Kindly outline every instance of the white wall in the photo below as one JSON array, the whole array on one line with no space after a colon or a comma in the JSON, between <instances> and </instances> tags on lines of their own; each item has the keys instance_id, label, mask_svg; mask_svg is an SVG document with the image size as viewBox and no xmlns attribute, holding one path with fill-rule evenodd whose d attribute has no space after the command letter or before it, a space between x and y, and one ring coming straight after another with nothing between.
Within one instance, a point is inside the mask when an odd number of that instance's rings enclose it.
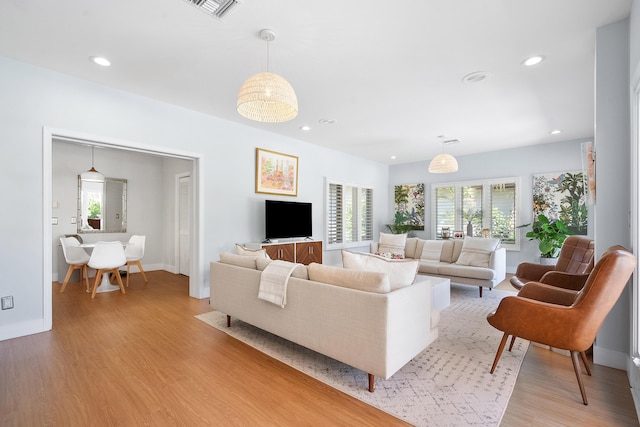
<instances>
[{"instance_id":1,"label":"white wall","mask_svg":"<svg viewBox=\"0 0 640 427\"><path fill-rule=\"evenodd\" d=\"M209 261L217 259L219 252L233 249L234 243L262 240L264 234L261 207L267 196L255 194L255 148L259 147L299 156L299 195L295 200L313 202L314 238L323 239L324 175L362 185L373 185L375 193L375 211L386 212L388 204L388 167L383 165L273 134L268 131L248 127L131 94L115 90L5 58L0 58L0 139L2 143L0 161L0 187L6 207L0 222L0 232L5 242L11 242L11 248L5 245L0 260L3 276L0 286L0 296L14 295L15 309L0 311L0 340L48 330L49 326L45 288L51 286L51 259L45 260L43 219L50 207L43 204L43 194L48 193L43 186L43 127L65 130L153 147L198 154L201 160L203 229L199 231L203 249L199 288L201 297L208 296ZM229 100L229 108L234 108L235 100ZM325 259L331 259L335 254L325 254ZM86 167L85 160L77 167Z\"/></svg>"},{"instance_id":2,"label":"white wall","mask_svg":"<svg viewBox=\"0 0 640 427\"><path fill-rule=\"evenodd\" d=\"M447 174L433 174L428 172L428 162L418 162L390 167L389 192L393 194L394 185L417 183L425 183L426 230L415 234L424 238L432 238L430 230L431 202L430 186L434 183L451 182L509 177L520 177L521 181L519 214L520 218L519 224L531 223L532 217L532 183L534 174L578 170L582 170L581 143L593 139L583 139L512 149L456 157L459 165L459 172ZM507 251L507 272L514 273L519 262L534 262L539 256L538 244L524 237L524 232L520 232L520 251ZM394 202L390 197L389 212L389 221L393 218Z\"/></svg>"},{"instance_id":3,"label":"white wall","mask_svg":"<svg viewBox=\"0 0 640 427\"><path fill-rule=\"evenodd\" d=\"M625 20L598 29L596 35L596 115L594 148L596 155L596 173L597 197L595 213L596 226L595 231L596 255L598 256L609 247L616 244L631 248L630 207L631 145L630 138L629 57L629 21ZM630 289L626 288L622 295L602 326L594 347L594 362L625 370L629 351L630 323Z\"/></svg>"}]
</instances>

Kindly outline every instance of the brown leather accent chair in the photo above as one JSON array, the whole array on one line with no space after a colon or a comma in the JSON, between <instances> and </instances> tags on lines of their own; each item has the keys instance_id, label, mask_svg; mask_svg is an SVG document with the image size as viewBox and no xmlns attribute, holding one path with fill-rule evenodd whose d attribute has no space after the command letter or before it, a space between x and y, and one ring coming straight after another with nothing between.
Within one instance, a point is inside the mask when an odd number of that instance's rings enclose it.
<instances>
[{"instance_id":1,"label":"brown leather accent chair","mask_svg":"<svg viewBox=\"0 0 640 427\"><path fill-rule=\"evenodd\" d=\"M533 263L522 263L518 265L515 275L509 280L513 287L519 290L523 287L525 283L532 281L554 285L566 289L578 290L583 287L594 265L594 244L593 240L585 236L569 236L564 242L561 248L556 265L545 265Z\"/></svg>"},{"instance_id":2,"label":"brown leather accent chair","mask_svg":"<svg viewBox=\"0 0 640 427\"><path fill-rule=\"evenodd\" d=\"M588 404L583 382L581 376L578 355L580 354L588 375L591 374L585 352L592 344L601 325L626 286L636 266L636 258L621 246L613 246L605 252L589 275L584 287L578 291L560 288L542 283L530 282L515 296L505 297L500 303L496 311L487 316L488 322L495 328L504 332L490 372L494 372L509 336L519 337L555 348L569 351L584 404Z\"/></svg>"}]
</instances>

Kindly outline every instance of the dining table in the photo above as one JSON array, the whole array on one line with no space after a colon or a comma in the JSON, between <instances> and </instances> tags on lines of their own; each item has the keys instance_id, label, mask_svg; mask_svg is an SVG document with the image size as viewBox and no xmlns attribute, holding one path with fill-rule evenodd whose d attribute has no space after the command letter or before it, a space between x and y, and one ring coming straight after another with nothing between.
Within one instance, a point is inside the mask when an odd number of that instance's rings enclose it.
<instances>
[{"instance_id":1,"label":"dining table","mask_svg":"<svg viewBox=\"0 0 640 427\"><path fill-rule=\"evenodd\" d=\"M116 285L111 284L110 279L110 273L103 273L102 279L100 284L96 290L96 293L102 293L106 292L119 291L120 287ZM81 243L79 246L83 248L91 250L95 247L96 243L94 242L92 243ZM119 242L124 246L122 247L127 247L128 242Z\"/></svg>"}]
</instances>

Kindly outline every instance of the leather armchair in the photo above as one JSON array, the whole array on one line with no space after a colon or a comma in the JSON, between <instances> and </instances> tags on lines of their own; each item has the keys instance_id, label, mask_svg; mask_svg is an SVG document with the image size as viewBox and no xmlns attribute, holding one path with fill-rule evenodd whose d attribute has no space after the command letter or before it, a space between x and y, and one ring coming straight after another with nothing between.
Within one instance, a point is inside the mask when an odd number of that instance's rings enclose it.
<instances>
[{"instance_id":1,"label":"leather armchair","mask_svg":"<svg viewBox=\"0 0 640 427\"><path fill-rule=\"evenodd\" d=\"M581 289L584 285L594 265L594 244L593 240L585 236L569 236L565 241L560 251L556 265L545 265L533 263L522 263L518 265L515 275L509 280L513 287L519 290L523 287L525 283L532 281L554 285L561 288L577 290Z\"/></svg>"},{"instance_id":2,"label":"leather armchair","mask_svg":"<svg viewBox=\"0 0 640 427\"><path fill-rule=\"evenodd\" d=\"M519 337L556 348L569 351L584 404L588 404L583 382L581 376L578 355L582 356L588 375L590 370L584 353L592 344L601 325L626 286L636 264L636 259L631 253L619 246L613 246L605 252L589 275L584 287L578 291L559 288L552 285L537 283L528 283L517 296L505 297L500 303L496 311L487 316L488 322L495 328L504 332L490 372L494 372L509 336Z\"/></svg>"}]
</instances>

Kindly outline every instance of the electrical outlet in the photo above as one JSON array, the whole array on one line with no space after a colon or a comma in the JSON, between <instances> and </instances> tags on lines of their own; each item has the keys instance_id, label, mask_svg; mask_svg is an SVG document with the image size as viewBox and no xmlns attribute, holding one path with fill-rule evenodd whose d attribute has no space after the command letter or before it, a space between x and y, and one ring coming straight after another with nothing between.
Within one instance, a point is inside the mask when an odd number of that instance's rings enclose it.
<instances>
[{"instance_id":1,"label":"electrical outlet","mask_svg":"<svg viewBox=\"0 0 640 427\"><path fill-rule=\"evenodd\" d=\"M71 217L71 224L76 224L77 220L76 222L76 217Z\"/></svg>"},{"instance_id":2,"label":"electrical outlet","mask_svg":"<svg viewBox=\"0 0 640 427\"><path fill-rule=\"evenodd\" d=\"M13 296L6 296L1 298L1 309L4 310L10 309L14 308Z\"/></svg>"}]
</instances>

